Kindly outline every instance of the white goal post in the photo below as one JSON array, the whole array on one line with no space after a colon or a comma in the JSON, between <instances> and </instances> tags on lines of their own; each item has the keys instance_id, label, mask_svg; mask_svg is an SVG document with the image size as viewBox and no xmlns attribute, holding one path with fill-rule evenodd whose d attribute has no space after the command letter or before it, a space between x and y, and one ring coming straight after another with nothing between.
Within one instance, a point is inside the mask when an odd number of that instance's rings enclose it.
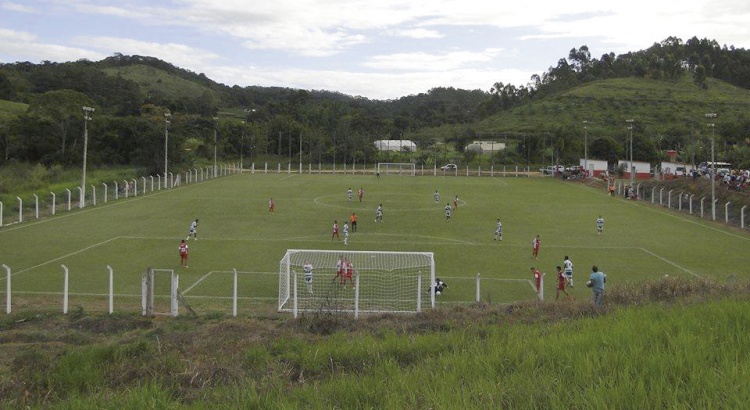
<instances>
[{"instance_id":1,"label":"white goal post","mask_svg":"<svg viewBox=\"0 0 750 410\"><path fill-rule=\"evenodd\" d=\"M415 176L416 174L416 169L415 164L411 163L377 163L377 170L378 174L383 175L392 175Z\"/></svg>"},{"instance_id":2,"label":"white goal post","mask_svg":"<svg viewBox=\"0 0 750 410\"><path fill-rule=\"evenodd\" d=\"M353 313L356 319L360 314L393 313L419 313L425 304L435 307L434 293L430 285L435 283L435 271L434 254L430 252L347 251L331 250L305 250L289 249L280 261L279 270L279 288L278 311L291 312L297 317L298 312L330 312ZM349 263L352 274L350 279L346 274ZM308 274L312 266L312 275ZM338 269L343 264L344 268Z\"/></svg>"}]
</instances>

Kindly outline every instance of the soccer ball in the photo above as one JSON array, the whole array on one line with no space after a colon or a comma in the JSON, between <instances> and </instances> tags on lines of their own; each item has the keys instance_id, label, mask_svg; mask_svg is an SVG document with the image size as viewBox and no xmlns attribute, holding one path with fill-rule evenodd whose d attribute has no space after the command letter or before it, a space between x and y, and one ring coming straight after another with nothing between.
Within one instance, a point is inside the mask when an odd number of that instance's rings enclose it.
<instances>
[{"instance_id":1,"label":"soccer ball","mask_svg":"<svg viewBox=\"0 0 750 410\"><path fill-rule=\"evenodd\" d=\"M441 291L436 291L435 294L437 295L441 295Z\"/></svg>"},{"instance_id":2,"label":"soccer ball","mask_svg":"<svg viewBox=\"0 0 750 410\"><path fill-rule=\"evenodd\" d=\"M587 283L586 281L586 287L590 287L589 288L593 287L593 283L590 279Z\"/></svg>"}]
</instances>

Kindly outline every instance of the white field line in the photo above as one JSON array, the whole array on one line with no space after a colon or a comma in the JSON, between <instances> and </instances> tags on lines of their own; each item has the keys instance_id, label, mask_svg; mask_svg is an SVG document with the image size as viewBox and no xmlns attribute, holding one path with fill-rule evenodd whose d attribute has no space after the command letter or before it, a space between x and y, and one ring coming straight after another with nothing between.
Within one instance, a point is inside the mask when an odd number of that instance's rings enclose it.
<instances>
[{"instance_id":1,"label":"white field line","mask_svg":"<svg viewBox=\"0 0 750 410\"><path fill-rule=\"evenodd\" d=\"M200 283L207 278L213 273L213 271L209 271L209 272L202 276L190 286L183 291L183 295L187 294L191 290Z\"/></svg>"},{"instance_id":2,"label":"white field line","mask_svg":"<svg viewBox=\"0 0 750 410\"><path fill-rule=\"evenodd\" d=\"M67 254L47 261L25 269L12 273L11 277L39 267L46 265L86 251L99 246L106 244L110 242L122 238L120 237L115 237L89 246Z\"/></svg>"},{"instance_id":3,"label":"white field line","mask_svg":"<svg viewBox=\"0 0 750 410\"><path fill-rule=\"evenodd\" d=\"M660 260L677 268L698 278L702 277L701 276L692 271L677 264L659 255L644 248L637 248L644 252Z\"/></svg>"}]
</instances>

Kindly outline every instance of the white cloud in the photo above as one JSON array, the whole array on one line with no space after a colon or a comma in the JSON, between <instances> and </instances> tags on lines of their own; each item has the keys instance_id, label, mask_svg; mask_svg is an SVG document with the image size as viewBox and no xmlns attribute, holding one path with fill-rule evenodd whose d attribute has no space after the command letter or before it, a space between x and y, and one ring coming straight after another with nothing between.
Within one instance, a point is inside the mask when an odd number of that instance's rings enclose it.
<instances>
[{"instance_id":1,"label":"white cloud","mask_svg":"<svg viewBox=\"0 0 750 410\"><path fill-rule=\"evenodd\" d=\"M36 9L27 5L19 4L17 3L7 2L2 4L1 8L8 11L24 13L36 13L37 11Z\"/></svg>"},{"instance_id":2,"label":"white cloud","mask_svg":"<svg viewBox=\"0 0 750 410\"><path fill-rule=\"evenodd\" d=\"M415 70L425 72L448 71L476 63L484 63L489 62L501 52L501 49L488 49L481 52L476 52L456 51L437 54L431 54L423 52L409 53L403 53L387 55L374 56L369 59L369 61L362 64L365 67L382 70Z\"/></svg>"},{"instance_id":3,"label":"white cloud","mask_svg":"<svg viewBox=\"0 0 750 410\"><path fill-rule=\"evenodd\" d=\"M112 50L109 55L119 52L125 55L130 55L153 56L161 59L179 67L194 70L198 67L210 65L213 61L217 60L220 56L214 53L204 51L184 44L147 42L113 37L106 37L84 38L79 37L76 41L80 44L93 44L97 48L103 50Z\"/></svg>"},{"instance_id":4,"label":"white cloud","mask_svg":"<svg viewBox=\"0 0 750 410\"><path fill-rule=\"evenodd\" d=\"M389 31L390 35L401 37L405 37L417 39L435 39L445 37L440 32L433 30L429 30L421 28L416 28L414 29L393 30Z\"/></svg>"}]
</instances>

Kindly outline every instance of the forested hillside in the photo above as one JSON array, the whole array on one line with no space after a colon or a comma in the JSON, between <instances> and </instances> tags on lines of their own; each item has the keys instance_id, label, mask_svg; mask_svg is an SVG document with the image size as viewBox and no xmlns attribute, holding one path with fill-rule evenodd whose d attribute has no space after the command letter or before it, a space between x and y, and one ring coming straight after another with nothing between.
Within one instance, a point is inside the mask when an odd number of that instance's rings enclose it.
<instances>
[{"instance_id":1,"label":"forested hillside","mask_svg":"<svg viewBox=\"0 0 750 410\"><path fill-rule=\"evenodd\" d=\"M0 164L13 161L74 166L82 162L83 105L96 108L88 124L90 138L87 158L93 166L133 164L155 174L162 168L164 139L167 131L170 162L187 166L212 158L215 144L220 158L233 161L242 156L286 161L301 156L304 162L363 162L377 157L372 141L385 138L416 140L420 155L403 154L404 159L432 165L439 150L461 164L476 161L476 153L464 151L465 144L478 137L508 143L509 150L495 154L494 163L544 163L556 158L565 163L576 163L588 142L592 155L610 159L622 155L628 135L624 119L633 118L637 160L658 161L666 149L677 149L685 162L707 158L710 144L704 114L719 113L714 130L721 157L749 167L748 140L750 136L750 52L695 37L685 42L673 36L644 50L618 55L609 53L593 59L585 45L574 49L546 72L532 77L527 85L488 84L489 91L439 88L393 100L381 101L341 94L333 90L300 90L278 87L226 85L152 57L115 55L97 62L82 60L66 63L7 63L0 66Z\"/></svg>"}]
</instances>

